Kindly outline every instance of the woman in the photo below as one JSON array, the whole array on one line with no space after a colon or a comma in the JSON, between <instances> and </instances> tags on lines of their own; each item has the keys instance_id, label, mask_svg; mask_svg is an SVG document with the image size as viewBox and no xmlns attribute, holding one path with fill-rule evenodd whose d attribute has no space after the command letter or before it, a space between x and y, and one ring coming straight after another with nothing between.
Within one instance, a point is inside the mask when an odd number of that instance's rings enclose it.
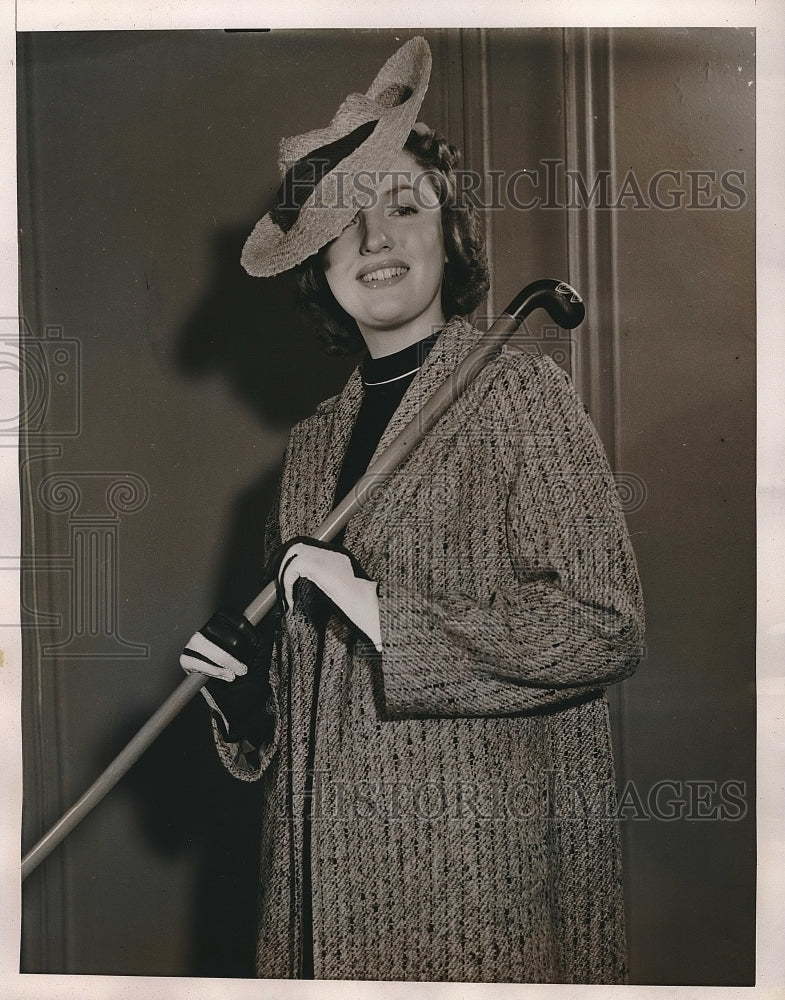
<instances>
[{"instance_id":1,"label":"woman","mask_svg":"<svg viewBox=\"0 0 785 1000\"><path fill-rule=\"evenodd\" d=\"M633 672L641 653L643 618L635 564L603 450L566 376L548 359L504 349L349 525L340 546L320 546L307 536L473 346L479 334L465 318L487 291L487 272L473 210L460 202L453 172L456 152L417 119L431 61L424 39L412 39L389 60L366 95L349 95L328 127L282 145L284 180L275 209L258 224L246 245L242 262L255 275L297 267L300 287L331 350L368 349L345 389L291 431L277 504L268 523L268 547L282 596L278 619L257 631L239 616L216 615L189 643L182 665L213 675L208 692L219 756L235 777L266 782L257 969L259 976L366 979L591 982L623 982L625 951L618 837L613 818L614 780L605 687Z\"/></svg>"}]
</instances>

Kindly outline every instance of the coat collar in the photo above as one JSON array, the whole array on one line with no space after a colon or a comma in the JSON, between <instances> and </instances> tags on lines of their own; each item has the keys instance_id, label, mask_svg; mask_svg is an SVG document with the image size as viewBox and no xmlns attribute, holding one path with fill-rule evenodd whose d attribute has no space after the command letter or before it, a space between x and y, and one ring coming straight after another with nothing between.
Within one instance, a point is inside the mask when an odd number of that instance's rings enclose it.
<instances>
[{"instance_id":1,"label":"coat collar","mask_svg":"<svg viewBox=\"0 0 785 1000\"><path fill-rule=\"evenodd\" d=\"M371 460L375 461L397 435L418 412L439 386L457 366L474 344L476 332L462 317L454 317L447 324L412 381L384 431Z\"/></svg>"},{"instance_id":2,"label":"coat collar","mask_svg":"<svg viewBox=\"0 0 785 1000\"><path fill-rule=\"evenodd\" d=\"M310 534L323 521L331 510L337 480L363 396L361 373L359 366L352 373L343 391L320 404L313 415L298 425L292 432L291 458L285 471L284 496L298 498L290 511L282 511L281 531L284 538L297 534ZM383 434L371 460L375 461L394 438L419 411L422 405L457 366L474 345L480 333L461 317L453 317L447 324L405 393ZM311 465L306 469L296 467L305 458ZM361 513L374 506L372 497ZM303 480L309 483L310 489L303 489ZM350 523L353 529L359 515Z\"/></svg>"}]
</instances>

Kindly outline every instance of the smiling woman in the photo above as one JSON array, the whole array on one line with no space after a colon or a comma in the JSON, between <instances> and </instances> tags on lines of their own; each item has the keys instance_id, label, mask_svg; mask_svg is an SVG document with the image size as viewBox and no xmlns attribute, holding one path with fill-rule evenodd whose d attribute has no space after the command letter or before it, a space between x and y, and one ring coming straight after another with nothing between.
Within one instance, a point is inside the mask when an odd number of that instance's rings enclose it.
<instances>
[{"instance_id":1,"label":"smiling woman","mask_svg":"<svg viewBox=\"0 0 785 1000\"><path fill-rule=\"evenodd\" d=\"M344 308L325 276L325 267L331 248L344 246L344 234L367 225L369 214L374 212L383 221L385 212L392 222L382 222L383 238L379 254L389 262L391 255L384 244L411 230L424 235L429 225L435 229L437 204L441 244L436 246L423 264L438 285L441 311L434 320L433 330L444 324L444 317L469 314L479 306L488 291L489 277L479 218L471 199L464 197L456 182L455 169L461 156L456 148L422 123L416 123L391 169L380 175L368 210L357 213L338 237L319 253L312 255L295 268L300 294L326 351L333 354L353 354L367 345L372 357L390 353L395 349L389 337L384 339L388 348L375 349L365 340L351 311ZM376 268L374 236L371 232L371 240L356 247L371 275ZM355 182L366 191L366 174ZM427 321L415 325L418 330L426 329ZM431 308L437 312L437 301L435 296Z\"/></svg>"},{"instance_id":2,"label":"smiling woman","mask_svg":"<svg viewBox=\"0 0 785 1000\"><path fill-rule=\"evenodd\" d=\"M268 575L279 583L279 610L257 629L241 616L220 612L192 637L181 659L184 669L211 675L205 688L218 754L234 777L264 782L266 811L263 823L257 971L260 977L618 983L626 976L621 869L613 805L614 777L605 688L632 673L642 652L643 616L637 572L614 484L598 438L565 375L549 359L504 349L474 380L465 393L348 524L340 544L323 545L307 535L474 346L480 334L466 319L488 291L488 272L475 212L455 192L456 149L416 118L428 81L431 54L423 38L413 38L386 62L366 95L350 94L327 128L282 142L284 181L275 208L257 224L242 253L245 267L259 277L296 267L300 290L329 350L366 352L344 389L293 429L267 534Z\"/></svg>"},{"instance_id":3,"label":"smiling woman","mask_svg":"<svg viewBox=\"0 0 785 1000\"><path fill-rule=\"evenodd\" d=\"M409 152L402 152L389 173L375 188L376 196L369 207L361 209L344 231L323 250L325 278L335 299L355 321L372 357L389 355L423 339L430 333L443 327L445 320L441 299L445 254L438 194L427 179L425 185L417 181L425 175Z\"/></svg>"}]
</instances>

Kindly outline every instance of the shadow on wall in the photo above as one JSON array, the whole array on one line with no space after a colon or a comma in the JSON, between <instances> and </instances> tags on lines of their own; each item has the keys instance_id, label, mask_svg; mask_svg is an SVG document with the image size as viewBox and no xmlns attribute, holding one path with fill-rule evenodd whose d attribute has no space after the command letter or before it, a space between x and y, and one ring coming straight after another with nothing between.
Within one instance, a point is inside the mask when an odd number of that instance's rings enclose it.
<instances>
[{"instance_id":1,"label":"shadow on wall","mask_svg":"<svg viewBox=\"0 0 785 1000\"><path fill-rule=\"evenodd\" d=\"M262 800L260 783L242 783L231 778L218 763L202 698L197 696L172 723L126 777L121 793L135 802L139 825L151 853L167 860L188 853L194 856L193 882L195 889L192 900L187 968L179 974L196 976L245 978L254 976L259 838ZM113 736L111 744L103 749L104 759L110 759L146 720L141 714L129 720L124 732Z\"/></svg>"},{"instance_id":2,"label":"shadow on wall","mask_svg":"<svg viewBox=\"0 0 785 1000\"><path fill-rule=\"evenodd\" d=\"M150 849L165 857L195 850L195 888L187 976L253 977L259 866L258 858L262 800L260 784L238 782L221 767L213 745L207 710L198 696L168 728L129 775L125 790L134 800ZM238 263L251 224L219 231L213 245L213 274L209 287L183 327L175 347L176 368L188 379L218 374L227 380L239 402L251 409L258 420L260 437L268 430L282 431L313 411L318 402L340 390L358 359L334 359L323 354L305 316L297 308L295 283L290 272L272 279L252 279ZM236 498L212 586L215 607L244 608L263 586L265 523L280 469L267 469ZM141 716L129 724L124 737L129 738L144 720ZM113 740L106 760L124 744L123 739Z\"/></svg>"},{"instance_id":3,"label":"shadow on wall","mask_svg":"<svg viewBox=\"0 0 785 1000\"><path fill-rule=\"evenodd\" d=\"M297 306L296 287L292 271L267 279L251 278L239 263L243 244L254 223L250 223L217 232L212 248L213 276L211 284L184 327L176 345L176 363L183 374L190 377L219 372L225 377L240 400L254 412L264 426L281 429L310 414L320 401L339 391L358 359L332 358L321 352L308 321Z\"/></svg>"}]
</instances>

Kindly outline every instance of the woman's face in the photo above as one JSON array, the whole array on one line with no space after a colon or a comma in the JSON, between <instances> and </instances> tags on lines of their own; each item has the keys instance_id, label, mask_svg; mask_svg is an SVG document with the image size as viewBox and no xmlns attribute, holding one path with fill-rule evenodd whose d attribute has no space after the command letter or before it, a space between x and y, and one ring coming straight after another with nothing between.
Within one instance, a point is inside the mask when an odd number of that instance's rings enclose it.
<instances>
[{"instance_id":1,"label":"woman's face","mask_svg":"<svg viewBox=\"0 0 785 1000\"><path fill-rule=\"evenodd\" d=\"M372 353L377 356L396 350L427 335L444 324L441 296L445 252L438 197L429 179L410 154L404 151L399 156L388 173L375 188L376 197L368 207L361 210L339 236L328 245L323 253L324 274L335 299L355 320Z\"/></svg>"}]
</instances>

